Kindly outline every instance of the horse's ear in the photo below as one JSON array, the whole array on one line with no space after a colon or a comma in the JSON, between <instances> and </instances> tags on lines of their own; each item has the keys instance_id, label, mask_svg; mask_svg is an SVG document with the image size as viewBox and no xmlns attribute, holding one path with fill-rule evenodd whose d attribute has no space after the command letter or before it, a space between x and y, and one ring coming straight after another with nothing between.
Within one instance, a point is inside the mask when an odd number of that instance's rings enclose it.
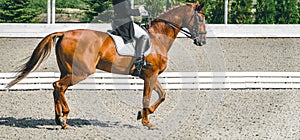
<instances>
[{"instance_id":1,"label":"horse's ear","mask_svg":"<svg viewBox=\"0 0 300 140\"><path fill-rule=\"evenodd\" d=\"M201 9L203 9L205 5L204 1L203 3L202 1L200 4Z\"/></svg>"},{"instance_id":2,"label":"horse's ear","mask_svg":"<svg viewBox=\"0 0 300 140\"><path fill-rule=\"evenodd\" d=\"M199 11L203 10L204 4L205 6L204 2L199 3L197 0L196 5L196 9L194 10Z\"/></svg>"}]
</instances>

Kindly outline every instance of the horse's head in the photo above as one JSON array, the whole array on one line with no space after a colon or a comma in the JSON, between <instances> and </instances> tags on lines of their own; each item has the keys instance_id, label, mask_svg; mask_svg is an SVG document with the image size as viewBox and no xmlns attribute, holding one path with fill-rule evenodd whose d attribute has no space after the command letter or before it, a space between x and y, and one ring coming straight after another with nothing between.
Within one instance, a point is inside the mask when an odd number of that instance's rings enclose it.
<instances>
[{"instance_id":1,"label":"horse's head","mask_svg":"<svg viewBox=\"0 0 300 140\"><path fill-rule=\"evenodd\" d=\"M204 3L197 3L191 5L191 11L187 12L190 13L186 15L186 17L183 22L183 27L188 28L190 32L191 36L191 37L194 41L194 44L198 46L201 46L206 44L206 31L205 20L205 16L203 8L204 8Z\"/></svg>"},{"instance_id":2,"label":"horse's head","mask_svg":"<svg viewBox=\"0 0 300 140\"><path fill-rule=\"evenodd\" d=\"M170 26L172 28L182 32L184 34L188 37L192 39L197 46L201 46L205 44L206 44L206 31L205 20L204 7L204 3L200 3L196 2L198 3L192 4L181 5L173 8L161 15L152 22L151 29L149 29L149 32L155 33L170 34L170 38L176 38L178 32L173 32L176 34L174 35L168 33L171 33L169 32L164 32L166 31L161 28L165 27L160 25L162 24L154 24L158 22L162 22L166 23L164 25ZM183 29L181 28L186 28L190 31L189 32ZM171 30L171 32L175 30Z\"/></svg>"}]
</instances>

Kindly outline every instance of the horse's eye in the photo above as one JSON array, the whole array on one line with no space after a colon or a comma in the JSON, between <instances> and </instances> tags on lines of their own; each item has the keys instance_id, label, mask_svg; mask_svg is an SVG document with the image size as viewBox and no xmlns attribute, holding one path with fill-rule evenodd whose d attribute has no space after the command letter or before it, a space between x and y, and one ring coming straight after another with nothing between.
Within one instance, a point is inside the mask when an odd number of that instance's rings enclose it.
<instances>
[{"instance_id":1,"label":"horse's eye","mask_svg":"<svg viewBox=\"0 0 300 140\"><path fill-rule=\"evenodd\" d=\"M204 14L202 15L206 16L206 13L204 12L197 12L200 14Z\"/></svg>"}]
</instances>

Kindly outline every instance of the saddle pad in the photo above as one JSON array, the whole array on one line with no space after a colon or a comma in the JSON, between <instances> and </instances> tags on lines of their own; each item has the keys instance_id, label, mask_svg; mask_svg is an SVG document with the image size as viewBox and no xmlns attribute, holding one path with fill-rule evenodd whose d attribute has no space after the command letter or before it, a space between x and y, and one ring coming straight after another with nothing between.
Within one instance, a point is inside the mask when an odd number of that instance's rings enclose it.
<instances>
[{"instance_id":1,"label":"saddle pad","mask_svg":"<svg viewBox=\"0 0 300 140\"><path fill-rule=\"evenodd\" d=\"M114 41L116 48L118 54L122 56L134 56L132 57L136 56L135 54L135 50L136 40L135 40L131 43L124 44L124 42L121 36L114 35L108 32L107 33ZM151 50L151 44L150 47L145 51L144 56L148 56L146 55L150 54Z\"/></svg>"}]
</instances>

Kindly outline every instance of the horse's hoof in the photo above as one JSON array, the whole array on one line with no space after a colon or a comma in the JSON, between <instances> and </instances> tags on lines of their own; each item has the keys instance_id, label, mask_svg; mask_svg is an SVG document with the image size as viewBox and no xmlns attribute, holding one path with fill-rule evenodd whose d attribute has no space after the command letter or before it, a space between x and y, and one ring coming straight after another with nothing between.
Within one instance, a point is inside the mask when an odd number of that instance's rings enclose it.
<instances>
[{"instance_id":1,"label":"horse's hoof","mask_svg":"<svg viewBox=\"0 0 300 140\"><path fill-rule=\"evenodd\" d=\"M137 116L137 120L138 120L142 119L142 115L141 111L139 111Z\"/></svg>"},{"instance_id":2,"label":"horse's hoof","mask_svg":"<svg viewBox=\"0 0 300 140\"><path fill-rule=\"evenodd\" d=\"M66 129L70 126L68 124L64 124L62 127L62 129Z\"/></svg>"},{"instance_id":3,"label":"horse's hoof","mask_svg":"<svg viewBox=\"0 0 300 140\"><path fill-rule=\"evenodd\" d=\"M67 121L62 118L64 117L58 116L56 117L55 118L55 122L56 124L61 126L63 130L64 129L66 129L69 125L65 122Z\"/></svg>"},{"instance_id":4,"label":"horse's hoof","mask_svg":"<svg viewBox=\"0 0 300 140\"><path fill-rule=\"evenodd\" d=\"M66 120L63 119L63 117L59 117L60 124L63 129L65 129L67 126Z\"/></svg>"},{"instance_id":5,"label":"horse's hoof","mask_svg":"<svg viewBox=\"0 0 300 140\"><path fill-rule=\"evenodd\" d=\"M150 130L154 130L155 128L153 124L149 123L144 123L142 124Z\"/></svg>"}]
</instances>

